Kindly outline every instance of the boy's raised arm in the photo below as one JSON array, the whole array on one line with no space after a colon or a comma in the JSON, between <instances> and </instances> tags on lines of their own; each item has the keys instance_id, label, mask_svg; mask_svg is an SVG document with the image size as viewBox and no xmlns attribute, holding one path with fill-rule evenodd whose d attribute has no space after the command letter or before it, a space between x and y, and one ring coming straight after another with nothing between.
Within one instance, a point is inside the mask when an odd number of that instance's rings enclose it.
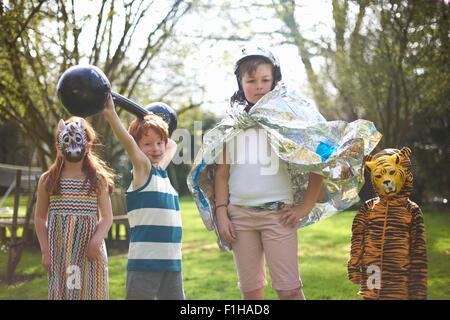
<instances>
[{"instance_id":1,"label":"boy's raised arm","mask_svg":"<svg viewBox=\"0 0 450 320\"><path fill-rule=\"evenodd\" d=\"M164 169L166 169L172 160L177 150L177 145L175 141L169 138L168 141L166 149L166 153L165 151L163 158L159 161L159 166Z\"/></svg>"},{"instance_id":2,"label":"boy's raised arm","mask_svg":"<svg viewBox=\"0 0 450 320\"><path fill-rule=\"evenodd\" d=\"M126 130L117 114L115 110L114 103L110 94L107 101L105 104L105 108L103 114L109 123L114 133L128 154L133 165L135 169L146 167L151 167L148 159L143 152L142 152L133 138Z\"/></svg>"}]
</instances>

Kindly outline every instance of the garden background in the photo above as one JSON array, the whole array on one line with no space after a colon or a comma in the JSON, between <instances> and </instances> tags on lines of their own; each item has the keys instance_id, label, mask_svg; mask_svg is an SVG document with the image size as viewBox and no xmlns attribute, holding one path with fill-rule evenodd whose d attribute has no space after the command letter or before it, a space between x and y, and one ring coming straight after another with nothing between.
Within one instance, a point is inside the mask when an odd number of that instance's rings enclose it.
<instances>
[{"instance_id":1,"label":"garden background","mask_svg":"<svg viewBox=\"0 0 450 320\"><path fill-rule=\"evenodd\" d=\"M232 64L241 47L251 41L271 46L280 59L283 80L313 100L327 119L352 121L361 118L372 121L383 136L377 149L411 147L415 186L412 199L423 208L428 244L430 298L450 299L450 277L448 273L450 261L449 175L450 151L450 36L449 1L427 0L404 1L382 0L317 0L313 1L273 0L250 0L245 2L234 0L136 0L122 1L58 0L0 1L0 164L18 165L46 170L56 156L54 132L59 119L70 116L58 100L55 89L59 76L73 64L94 64L104 71L111 83L113 90L143 105L162 100L177 110L179 127L190 131L190 159L194 157L202 134L220 120L236 87ZM184 276L187 298L192 299L228 299L239 298L231 254L218 251L213 234L206 231L187 189L186 179L191 163L169 166L170 178L182 197ZM347 211L299 231L300 266L307 299L358 299L356 287L347 280L345 266L348 255L353 211ZM14 284L7 286L4 278L12 236L7 229L0 253L0 299L46 299L46 277L40 264L40 256L34 245L27 246L16 269ZM103 118L97 115L88 118L98 133L101 144L96 150L117 172L117 187L123 187L129 177L129 164L123 150ZM111 299L122 299L124 295L126 254L123 247L109 247ZM14 205L11 170L0 170L0 219L11 219ZM25 215L27 199L32 195L33 182L22 185L19 217ZM373 195L367 183L360 193L362 201ZM128 125L133 116L117 108L124 124ZM269 291L266 298L275 298L274 291ZM201 130L193 125L196 120L201 124Z\"/></svg>"}]
</instances>

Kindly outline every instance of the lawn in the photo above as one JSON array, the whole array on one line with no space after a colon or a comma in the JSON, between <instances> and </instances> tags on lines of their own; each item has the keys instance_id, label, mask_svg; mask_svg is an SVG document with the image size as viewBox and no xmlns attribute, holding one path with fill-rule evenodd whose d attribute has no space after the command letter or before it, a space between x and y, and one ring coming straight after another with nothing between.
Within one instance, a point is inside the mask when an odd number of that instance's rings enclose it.
<instances>
[{"instance_id":1,"label":"lawn","mask_svg":"<svg viewBox=\"0 0 450 320\"><path fill-rule=\"evenodd\" d=\"M355 212L343 212L299 231L300 270L304 286L304 292L307 299L361 299L357 294L358 287L347 280L346 270L351 234L351 225ZM236 284L237 280L231 252L220 252L215 242L215 235L211 232L207 232L203 225L194 203L188 198L183 198L181 202L183 225L183 272L185 292L188 299L217 299L224 300L241 298ZM429 299L450 299L450 234L450 214L425 211L425 219L428 251L429 285ZM32 279L8 288L5 284L0 284L0 299L47 299L47 278L40 265L40 253L35 250L26 250L17 269L18 274L33 277ZM118 252L109 249L109 278L111 299L124 299L126 268L126 252ZM5 275L7 256L4 246L0 251L0 274ZM268 286L265 299L277 299L276 293Z\"/></svg>"}]
</instances>

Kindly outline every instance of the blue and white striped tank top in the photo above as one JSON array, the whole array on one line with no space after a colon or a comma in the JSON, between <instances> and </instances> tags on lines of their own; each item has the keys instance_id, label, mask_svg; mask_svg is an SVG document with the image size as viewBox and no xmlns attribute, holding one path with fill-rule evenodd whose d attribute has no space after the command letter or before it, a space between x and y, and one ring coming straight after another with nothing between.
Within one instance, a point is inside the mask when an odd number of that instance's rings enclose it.
<instances>
[{"instance_id":1,"label":"blue and white striped tank top","mask_svg":"<svg viewBox=\"0 0 450 320\"><path fill-rule=\"evenodd\" d=\"M127 213L131 231L128 258L128 263L127 270L133 271L142 270L181 271L181 250L182 228L178 194L171 184L166 170L156 168L152 166L148 180L143 186L133 191L131 183L126 193Z\"/></svg>"}]
</instances>

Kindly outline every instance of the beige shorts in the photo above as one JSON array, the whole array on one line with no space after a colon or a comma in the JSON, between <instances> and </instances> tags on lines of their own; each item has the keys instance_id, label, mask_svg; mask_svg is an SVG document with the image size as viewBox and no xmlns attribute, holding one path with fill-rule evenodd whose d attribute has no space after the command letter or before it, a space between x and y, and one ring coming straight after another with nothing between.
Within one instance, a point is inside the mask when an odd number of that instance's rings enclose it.
<instances>
[{"instance_id":1,"label":"beige shorts","mask_svg":"<svg viewBox=\"0 0 450 320\"><path fill-rule=\"evenodd\" d=\"M280 213L276 211L260 211L241 207L230 204L228 207L228 212L236 232L237 239L232 245L233 255L237 270L238 280L238 285L242 292L249 292L267 286L265 267L265 261L266 259L272 282L272 288L278 291L293 290L302 287L299 271L298 262L298 254L297 229L294 227L287 227L282 225L279 221L280 217Z\"/></svg>"}]
</instances>

